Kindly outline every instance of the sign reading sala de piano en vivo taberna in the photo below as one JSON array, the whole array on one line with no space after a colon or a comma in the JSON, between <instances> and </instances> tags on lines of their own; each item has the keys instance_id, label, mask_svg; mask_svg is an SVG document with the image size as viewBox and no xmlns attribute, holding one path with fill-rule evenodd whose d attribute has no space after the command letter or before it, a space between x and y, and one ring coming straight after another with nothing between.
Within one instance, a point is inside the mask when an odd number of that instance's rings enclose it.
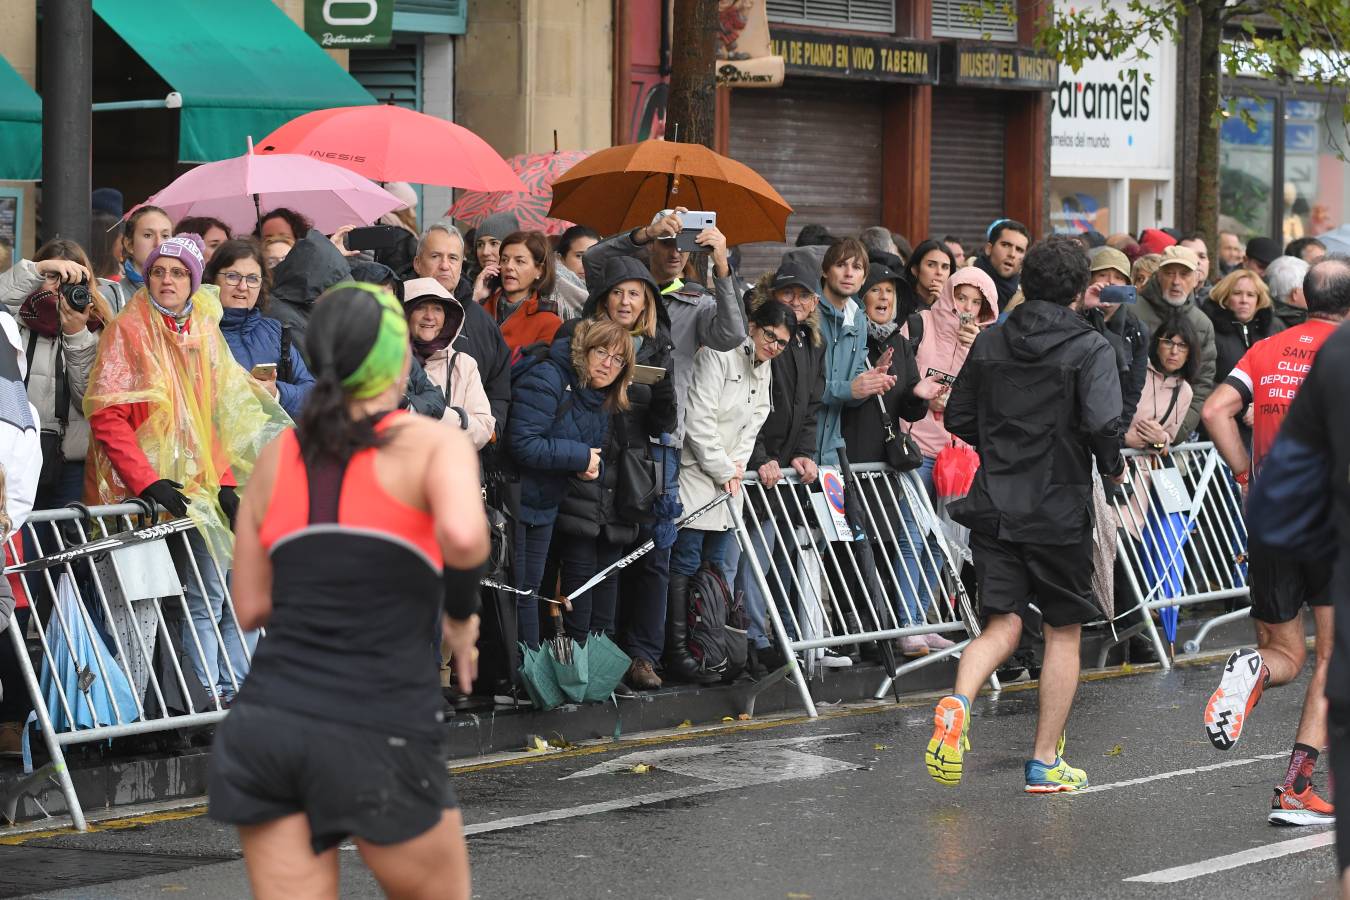
<instances>
[{"instance_id":1,"label":"sign reading sala de piano en vivo taberna","mask_svg":"<svg viewBox=\"0 0 1350 900\"><path fill-rule=\"evenodd\" d=\"M304 25L306 33L322 46L329 49L385 47L389 45L392 35L394 0L305 0L304 13Z\"/></svg>"}]
</instances>

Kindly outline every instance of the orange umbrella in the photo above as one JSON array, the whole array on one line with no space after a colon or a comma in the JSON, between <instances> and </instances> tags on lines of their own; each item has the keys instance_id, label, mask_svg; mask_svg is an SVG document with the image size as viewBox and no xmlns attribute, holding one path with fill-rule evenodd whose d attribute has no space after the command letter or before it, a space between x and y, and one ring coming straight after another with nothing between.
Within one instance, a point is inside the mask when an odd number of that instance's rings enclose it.
<instances>
[{"instance_id":1,"label":"orange umbrella","mask_svg":"<svg viewBox=\"0 0 1350 900\"><path fill-rule=\"evenodd\" d=\"M785 241L786 220L793 210L764 178L743 164L716 153L702 145L655 140L600 150L575 165L554 183L550 216L587 225L606 235L648 224L658 210L680 206L717 212L717 225L731 245L763 241Z\"/></svg>"}]
</instances>

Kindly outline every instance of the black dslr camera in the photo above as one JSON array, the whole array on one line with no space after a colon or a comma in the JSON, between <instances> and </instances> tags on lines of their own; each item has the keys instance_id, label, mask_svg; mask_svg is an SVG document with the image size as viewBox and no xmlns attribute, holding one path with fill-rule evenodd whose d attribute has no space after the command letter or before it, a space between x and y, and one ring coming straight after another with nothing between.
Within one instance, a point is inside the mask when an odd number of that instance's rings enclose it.
<instances>
[{"instance_id":1,"label":"black dslr camera","mask_svg":"<svg viewBox=\"0 0 1350 900\"><path fill-rule=\"evenodd\" d=\"M69 307L76 312L83 312L90 304L92 297L89 287L83 281L79 283L66 283L61 286L61 293Z\"/></svg>"}]
</instances>

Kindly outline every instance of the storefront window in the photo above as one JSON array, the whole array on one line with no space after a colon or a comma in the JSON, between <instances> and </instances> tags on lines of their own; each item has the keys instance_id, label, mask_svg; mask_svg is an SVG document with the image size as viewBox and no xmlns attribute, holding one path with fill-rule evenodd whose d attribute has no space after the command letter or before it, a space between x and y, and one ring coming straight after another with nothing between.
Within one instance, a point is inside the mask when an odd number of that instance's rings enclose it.
<instances>
[{"instance_id":1,"label":"storefront window","mask_svg":"<svg viewBox=\"0 0 1350 900\"><path fill-rule=\"evenodd\" d=\"M1110 234L1110 181L1106 179L1064 178L1053 178L1051 184L1050 217L1053 230L1058 233L1079 233L1094 230L1104 234Z\"/></svg>"},{"instance_id":2,"label":"storefront window","mask_svg":"<svg viewBox=\"0 0 1350 900\"><path fill-rule=\"evenodd\" d=\"M1282 239L1287 242L1303 236L1314 236L1336 228L1350 217L1350 180L1347 176L1347 163L1338 156L1338 147L1344 149L1347 139L1345 125L1339 120L1343 108L1335 104L1328 106L1320 102L1291 99L1285 105L1285 179L1282 201Z\"/></svg>"},{"instance_id":3,"label":"storefront window","mask_svg":"<svg viewBox=\"0 0 1350 900\"><path fill-rule=\"evenodd\" d=\"M1272 187L1274 166L1274 100L1269 98L1242 98L1238 103L1238 108L1247 112L1255 123L1255 130L1236 112L1222 123L1220 138L1220 229L1237 231L1242 237L1266 234L1270 228Z\"/></svg>"}]
</instances>

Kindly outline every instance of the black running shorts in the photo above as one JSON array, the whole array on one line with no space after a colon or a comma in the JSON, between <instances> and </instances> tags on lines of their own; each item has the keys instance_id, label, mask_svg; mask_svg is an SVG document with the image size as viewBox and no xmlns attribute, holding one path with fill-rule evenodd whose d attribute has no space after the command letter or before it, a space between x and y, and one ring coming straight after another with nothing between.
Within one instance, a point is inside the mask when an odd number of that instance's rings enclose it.
<instances>
[{"instance_id":1,"label":"black running shorts","mask_svg":"<svg viewBox=\"0 0 1350 900\"><path fill-rule=\"evenodd\" d=\"M1290 559L1272 550L1253 547L1249 550L1248 565L1248 581L1252 601L1251 614L1254 619L1269 624L1277 624L1294 620L1305 603L1310 606L1326 606L1331 604L1330 586L1332 567L1330 563L1312 562Z\"/></svg>"},{"instance_id":2,"label":"black running shorts","mask_svg":"<svg viewBox=\"0 0 1350 900\"><path fill-rule=\"evenodd\" d=\"M1337 809L1350 809L1350 708L1332 703L1328 710L1329 749L1332 789L1331 801ZM1336 847L1339 872L1344 873L1350 866L1350 821L1338 817L1336 827Z\"/></svg>"},{"instance_id":3,"label":"black running shorts","mask_svg":"<svg viewBox=\"0 0 1350 900\"><path fill-rule=\"evenodd\" d=\"M1093 564L1091 531L1086 531L1082 541L1075 545L1048 545L1007 542L992 536L972 531L969 539L979 588L981 615L1014 613L1025 619L1028 605L1034 604L1040 611L1044 622L1053 627L1087 623L1103 617L1094 600L1092 585Z\"/></svg>"},{"instance_id":4,"label":"black running shorts","mask_svg":"<svg viewBox=\"0 0 1350 900\"><path fill-rule=\"evenodd\" d=\"M209 775L209 816L215 820L238 826L262 824L300 811L309 819L314 853L323 853L352 835L382 846L399 843L424 834L440 821L443 810L457 808L442 747L435 741L395 736L372 729L308 717L293 712L243 701L236 705L216 730Z\"/></svg>"}]
</instances>

